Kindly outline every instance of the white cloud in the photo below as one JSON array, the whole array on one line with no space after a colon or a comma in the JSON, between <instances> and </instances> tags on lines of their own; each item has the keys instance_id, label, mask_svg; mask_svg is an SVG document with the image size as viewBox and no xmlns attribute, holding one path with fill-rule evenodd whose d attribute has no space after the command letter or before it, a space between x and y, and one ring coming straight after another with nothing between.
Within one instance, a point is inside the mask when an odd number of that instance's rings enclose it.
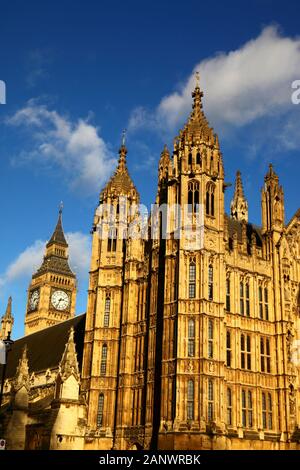
<instances>
[{"instance_id":1,"label":"white cloud","mask_svg":"<svg viewBox=\"0 0 300 470\"><path fill-rule=\"evenodd\" d=\"M42 262L45 249L46 241L36 240L32 245L28 247L21 253L10 264L7 268L4 274L0 276L0 286L15 282L20 279L30 278L34 272L38 269ZM89 267L91 252L90 237L87 235L80 232L68 232L66 236L69 246L69 261L72 269L80 280L86 280L88 276Z\"/></svg>"},{"instance_id":2,"label":"white cloud","mask_svg":"<svg viewBox=\"0 0 300 470\"><path fill-rule=\"evenodd\" d=\"M90 236L79 232L70 232L66 234L66 238L69 245L69 260L71 268L78 276L78 277L87 278L90 266L91 254L91 243Z\"/></svg>"},{"instance_id":3,"label":"white cloud","mask_svg":"<svg viewBox=\"0 0 300 470\"><path fill-rule=\"evenodd\" d=\"M17 257L8 267L4 275L0 277L0 284L5 284L13 281L20 278L26 277L30 277L33 273L39 266L42 260L43 255L45 246L45 243L40 240L36 240L32 245L28 247L20 254Z\"/></svg>"},{"instance_id":4,"label":"white cloud","mask_svg":"<svg viewBox=\"0 0 300 470\"><path fill-rule=\"evenodd\" d=\"M22 152L14 161L15 164L34 162L40 164L54 165L62 170L73 190L79 188L87 194L92 194L100 189L112 172L116 163L106 143L99 135L99 129L91 124L88 119L80 119L75 122L53 110L49 110L46 106L33 99L24 107L7 120L8 125L23 127L32 134L34 147Z\"/></svg>"},{"instance_id":5,"label":"white cloud","mask_svg":"<svg viewBox=\"0 0 300 470\"><path fill-rule=\"evenodd\" d=\"M258 37L245 43L242 47L227 53L221 53L213 57L206 59L195 65L194 69L190 76L177 91L163 98L154 112L141 107L137 108L132 112L129 122L129 129L133 131L142 127L162 128L168 131L173 131L185 120L191 109L191 93L195 85L194 71L200 71L201 87L204 91L204 107L211 123L218 129L225 126L237 127L251 123L262 117L268 117L285 112L291 108L291 84L295 79L300 78L300 38L283 37L276 26L270 26L263 29Z\"/></svg>"}]
</instances>

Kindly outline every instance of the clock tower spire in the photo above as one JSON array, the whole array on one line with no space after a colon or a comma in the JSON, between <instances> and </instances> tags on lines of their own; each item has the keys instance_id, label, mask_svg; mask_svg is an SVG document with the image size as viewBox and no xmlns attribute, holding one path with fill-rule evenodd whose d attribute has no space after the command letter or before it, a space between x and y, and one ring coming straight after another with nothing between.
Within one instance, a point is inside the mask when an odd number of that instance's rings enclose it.
<instances>
[{"instance_id":1,"label":"clock tower spire","mask_svg":"<svg viewBox=\"0 0 300 470\"><path fill-rule=\"evenodd\" d=\"M62 224L62 202L60 205L57 223L51 237L47 243L44 257L41 265L33 275L28 291L28 297L27 308L25 318L25 336L48 327L73 317L75 313L76 293L76 277L69 266L68 251L68 244L65 237Z\"/></svg>"}]
</instances>

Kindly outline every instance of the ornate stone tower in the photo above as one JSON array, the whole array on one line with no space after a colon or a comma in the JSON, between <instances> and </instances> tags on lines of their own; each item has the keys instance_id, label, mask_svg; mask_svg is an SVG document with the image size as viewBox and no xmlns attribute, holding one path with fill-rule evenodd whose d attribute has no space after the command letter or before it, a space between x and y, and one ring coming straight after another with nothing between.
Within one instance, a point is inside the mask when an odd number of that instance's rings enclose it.
<instances>
[{"instance_id":1,"label":"ornate stone tower","mask_svg":"<svg viewBox=\"0 0 300 470\"><path fill-rule=\"evenodd\" d=\"M13 298L9 297L7 306L5 314L2 316L1 323L0 335L0 339L5 340L8 336L8 335L12 333L12 329L14 321L14 319L12 315L12 299Z\"/></svg>"},{"instance_id":2,"label":"ornate stone tower","mask_svg":"<svg viewBox=\"0 0 300 470\"><path fill-rule=\"evenodd\" d=\"M31 334L37 331L73 317L75 313L76 293L76 277L70 268L68 261L68 245L65 238L62 226L62 210L60 207L58 221L54 231L49 241L46 246L46 252L41 266L33 276L28 291L28 296L27 309L25 319L25 335Z\"/></svg>"},{"instance_id":3,"label":"ornate stone tower","mask_svg":"<svg viewBox=\"0 0 300 470\"><path fill-rule=\"evenodd\" d=\"M124 141L119 151L119 159L116 171L100 195L100 202L94 217L92 251L83 363L82 386L87 395L88 405L88 427L91 431L90 442L95 433L101 439L93 444L94 448L110 448L114 445L113 438L117 424L121 427L124 419L127 425L132 418L132 401L127 397L131 392L131 378L133 359L135 354L133 320L136 314L137 290L136 273L138 260L143 260L134 242L130 244L126 242L128 228L131 221L131 211L139 202L139 195L129 175L126 162L127 150Z\"/></svg>"},{"instance_id":4,"label":"ornate stone tower","mask_svg":"<svg viewBox=\"0 0 300 470\"><path fill-rule=\"evenodd\" d=\"M224 317L222 313L223 287L220 282L221 277L225 276L224 263L224 174L222 157L217 136L209 125L202 108L202 93L197 85L193 93L193 110L186 124L175 139L173 156L170 161L165 148L160 159L158 195L159 204L166 203L168 207L179 204L180 218L169 216L168 236L159 240L159 249L153 244L151 275L151 292L157 291L157 304L153 313L150 305L150 326L152 313L157 314L156 327L149 331L149 344L156 344L155 355L149 356L148 373L146 436L152 427L153 447L157 445L155 439L158 434L158 446L176 446L175 439L179 429L183 434L198 430L202 432L206 427L206 418L207 410L205 404L211 377L223 375L222 369L223 364L218 351L214 351L213 359L208 340L213 334L216 338L224 334ZM187 397L192 406L182 407L183 397ZM215 395L219 394L221 380L215 383ZM151 378L154 374L155 387ZM160 414L156 411L160 408Z\"/></svg>"}]
</instances>

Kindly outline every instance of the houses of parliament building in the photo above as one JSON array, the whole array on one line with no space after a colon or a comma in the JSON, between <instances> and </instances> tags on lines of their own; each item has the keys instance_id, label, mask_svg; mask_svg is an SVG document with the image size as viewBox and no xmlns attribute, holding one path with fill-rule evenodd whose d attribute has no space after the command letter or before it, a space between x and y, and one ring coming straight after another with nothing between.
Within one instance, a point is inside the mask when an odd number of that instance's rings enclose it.
<instances>
[{"instance_id":1,"label":"houses of parliament building","mask_svg":"<svg viewBox=\"0 0 300 470\"><path fill-rule=\"evenodd\" d=\"M139 204L139 195L127 169L127 148L123 142L119 151L119 165L100 194L99 206L94 215L87 313L75 316L76 275L68 265L68 245L64 235L61 210L54 231L45 248L45 256L39 269L34 273L28 289L27 309L25 314L25 336L15 341L7 357L0 421L0 436L6 439L8 449L300 449L300 208L288 223L284 215L284 193L278 177L271 164L261 184L261 226L248 222L248 205L243 188L241 174L237 172L233 198L227 214L224 205L224 193L229 185L224 180L224 163L218 139L202 111L202 92L198 84L193 93L193 109L185 125L175 139L172 153L164 147L158 163L158 188L155 202L159 206L188 206L192 229L197 229L197 211L202 208L202 244L191 246L187 243L184 223L178 226L172 214L168 219L168 236L163 236L162 218L159 219L159 237L123 236L133 221L137 232L140 231L138 219L130 209ZM107 237L98 229L106 224L107 211L100 209L109 204L113 211L113 223L120 227L120 199L123 199L127 215L120 228L110 227ZM2 318L0 338L5 339L12 330L13 313L11 298ZM148 219L149 234L152 228Z\"/></svg>"}]
</instances>

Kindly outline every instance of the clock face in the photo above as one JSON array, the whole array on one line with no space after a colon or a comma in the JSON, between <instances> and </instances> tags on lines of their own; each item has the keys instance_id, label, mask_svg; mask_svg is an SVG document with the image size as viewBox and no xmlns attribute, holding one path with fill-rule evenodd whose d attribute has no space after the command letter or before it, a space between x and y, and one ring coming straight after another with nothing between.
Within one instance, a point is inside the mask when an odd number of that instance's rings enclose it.
<instances>
[{"instance_id":1,"label":"clock face","mask_svg":"<svg viewBox=\"0 0 300 470\"><path fill-rule=\"evenodd\" d=\"M33 290L30 295L29 304L30 310L34 310L37 309L39 303L39 299L40 295L39 290Z\"/></svg>"},{"instance_id":2,"label":"clock face","mask_svg":"<svg viewBox=\"0 0 300 470\"><path fill-rule=\"evenodd\" d=\"M51 300L52 305L58 310L65 310L68 308L70 301L68 294L66 292L59 290L57 290L52 293Z\"/></svg>"}]
</instances>

